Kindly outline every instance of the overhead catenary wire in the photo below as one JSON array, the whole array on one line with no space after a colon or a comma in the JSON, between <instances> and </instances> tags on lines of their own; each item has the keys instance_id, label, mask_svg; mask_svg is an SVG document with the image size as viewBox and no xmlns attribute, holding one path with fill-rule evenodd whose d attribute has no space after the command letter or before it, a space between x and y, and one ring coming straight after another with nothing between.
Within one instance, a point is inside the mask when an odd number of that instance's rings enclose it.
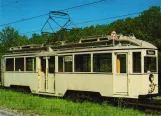
<instances>
[{"instance_id":1,"label":"overhead catenary wire","mask_svg":"<svg viewBox=\"0 0 161 116\"><path fill-rule=\"evenodd\" d=\"M109 17L98 19L92 20L81 22L76 23L72 23L66 26L70 26L73 25L77 27L76 25L81 25L82 24L95 22L100 21L112 19L124 17L135 15L137 15L143 12L139 12L135 13L131 13L117 16ZM30 33L42 31L40 30L36 30L32 31L21 33L22 34ZM46 29L46 30L50 30L48 29L50 28Z\"/></svg>"},{"instance_id":2,"label":"overhead catenary wire","mask_svg":"<svg viewBox=\"0 0 161 116\"><path fill-rule=\"evenodd\" d=\"M5 26L10 25L16 23L18 23L24 21L29 20L40 17L47 15L49 14L47 13L45 14L40 15L33 17L27 18L16 21L4 24L1 24L0 26Z\"/></svg>"},{"instance_id":3,"label":"overhead catenary wire","mask_svg":"<svg viewBox=\"0 0 161 116\"><path fill-rule=\"evenodd\" d=\"M76 25L80 25L81 24L95 22L105 20L117 18L128 16L140 14L142 12L140 12L136 13L126 14L124 15L116 16L104 18L93 20L83 22L77 23L76 24Z\"/></svg>"},{"instance_id":4,"label":"overhead catenary wire","mask_svg":"<svg viewBox=\"0 0 161 116\"><path fill-rule=\"evenodd\" d=\"M97 4L102 2L109 1L111 0L100 0L98 1L92 2L81 5L76 6L74 7L68 8L61 10L58 11L65 11L72 10L76 8L80 8L86 6Z\"/></svg>"},{"instance_id":5,"label":"overhead catenary wire","mask_svg":"<svg viewBox=\"0 0 161 116\"><path fill-rule=\"evenodd\" d=\"M96 4L107 1L111 1L109 0L100 0L98 1L92 2L80 5L71 7L69 8L64 9L60 10L57 11L66 11L74 9L83 7L92 5ZM1 24L0 26L5 26L17 23L25 21L30 20L41 17L48 15L49 15L49 13L45 13L40 15L39 15L27 18L26 18L19 20L11 22L5 24Z\"/></svg>"}]
</instances>

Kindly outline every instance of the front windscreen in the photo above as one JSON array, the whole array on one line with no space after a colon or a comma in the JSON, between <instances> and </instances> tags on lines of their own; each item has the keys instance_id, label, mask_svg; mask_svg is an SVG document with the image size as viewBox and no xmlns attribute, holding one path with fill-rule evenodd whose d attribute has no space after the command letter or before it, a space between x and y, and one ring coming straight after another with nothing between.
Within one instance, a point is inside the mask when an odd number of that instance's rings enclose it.
<instances>
[{"instance_id":1,"label":"front windscreen","mask_svg":"<svg viewBox=\"0 0 161 116\"><path fill-rule=\"evenodd\" d=\"M157 62L156 57L152 57L146 56L144 58L144 72L157 72Z\"/></svg>"}]
</instances>

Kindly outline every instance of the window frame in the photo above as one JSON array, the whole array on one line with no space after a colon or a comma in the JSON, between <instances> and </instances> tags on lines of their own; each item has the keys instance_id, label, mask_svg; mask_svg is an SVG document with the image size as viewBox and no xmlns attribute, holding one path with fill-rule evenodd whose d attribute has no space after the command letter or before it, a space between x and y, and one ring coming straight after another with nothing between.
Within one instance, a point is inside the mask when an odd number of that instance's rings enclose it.
<instances>
[{"instance_id":1,"label":"window frame","mask_svg":"<svg viewBox=\"0 0 161 116\"><path fill-rule=\"evenodd\" d=\"M73 61L73 56L74 58L73 54L64 54L66 55L62 54L60 55L58 55L58 71L60 73L72 73L73 71L73 64L75 60ZM72 61L69 62L72 62L71 65L71 69L72 67L71 71L65 71L65 56L71 56L72 57ZM63 63L62 67L62 71L59 71L60 68L59 67L60 66L59 63L59 59L60 57L64 58L62 60L62 65Z\"/></svg>"},{"instance_id":2,"label":"window frame","mask_svg":"<svg viewBox=\"0 0 161 116\"><path fill-rule=\"evenodd\" d=\"M149 71L152 73L158 73L158 57L155 55L146 55L143 57L144 61L143 63L145 64L145 57L151 57L156 58L156 71L154 72ZM143 71L144 73L148 73L145 71L145 66L144 64Z\"/></svg>"},{"instance_id":3,"label":"window frame","mask_svg":"<svg viewBox=\"0 0 161 116\"><path fill-rule=\"evenodd\" d=\"M3 71L8 72L14 72L15 70L15 57L6 57L5 60L5 70ZM6 69L6 65L7 61L6 63L7 59L13 59L13 71L7 71Z\"/></svg>"},{"instance_id":4,"label":"window frame","mask_svg":"<svg viewBox=\"0 0 161 116\"><path fill-rule=\"evenodd\" d=\"M92 57L93 62L92 60L93 65L92 69L93 67L93 72L96 73L113 73L113 67L112 63L113 57L112 59L113 55L113 52L100 52L102 53L98 52L100 53L94 52L93 55L93 59ZM101 54L111 54L111 72L102 72L94 71L94 55L98 54L96 55Z\"/></svg>"},{"instance_id":5,"label":"window frame","mask_svg":"<svg viewBox=\"0 0 161 116\"><path fill-rule=\"evenodd\" d=\"M37 63L36 58L35 56L25 56L24 59L24 65L25 69L24 72L38 72L36 71L37 65L36 61ZM27 71L27 63L26 58L35 58L35 64L34 62L35 66L34 65L35 69L34 71Z\"/></svg>"},{"instance_id":6,"label":"window frame","mask_svg":"<svg viewBox=\"0 0 161 116\"><path fill-rule=\"evenodd\" d=\"M25 70L25 57L15 57L14 63L15 61L14 66L15 64L14 68L15 66L15 72L24 72ZM22 71L20 70L16 70L17 66L16 68L16 59L23 59L23 70Z\"/></svg>"},{"instance_id":7,"label":"window frame","mask_svg":"<svg viewBox=\"0 0 161 116\"><path fill-rule=\"evenodd\" d=\"M92 52L88 53L82 53L78 54L80 53L74 54L74 72L77 73L91 73L92 71L91 66L92 68L91 61L91 57L92 55L91 54ZM90 71L76 71L76 56L78 55L89 55L90 57L89 56L90 62L90 69L89 67Z\"/></svg>"},{"instance_id":8,"label":"window frame","mask_svg":"<svg viewBox=\"0 0 161 116\"><path fill-rule=\"evenodd\" d=\"M142 64L142 60L143 62L142 57L142 51L132 51L132 66L131 70L132 68L132 73L138 74L142 73L142 66L143 68ZM140 72L134 72L134 66L133 68L134 64L134 60L133 53L140 53Z\"/></svg>"}]
</instances>

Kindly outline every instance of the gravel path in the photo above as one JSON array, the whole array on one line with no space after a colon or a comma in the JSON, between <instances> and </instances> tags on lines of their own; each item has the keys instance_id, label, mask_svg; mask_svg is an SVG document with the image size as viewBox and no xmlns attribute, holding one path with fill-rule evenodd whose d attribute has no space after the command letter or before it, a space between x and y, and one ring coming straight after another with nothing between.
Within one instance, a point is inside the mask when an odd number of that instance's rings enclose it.
<instances>
[{"instance_id":1,"label":"gravel path","mask_svg":"<svg viewBox=\"0 0 161 116\"><path fill-rule=\"evenodd\" d=\"M0 116L22 116L17 114L12 113L7 110L3 108L4 109L0 109Z\"/></svg>"},{"instance_id":2,"label":"gravel path","mask_svg":"<svg viewBox=\"0 0 161 116\"><path fill-rule=\"evenodd\" d=\"M1 107L0 107L0 116L41 116L39 115L34 113L28 112L24 112L14 109L7 108Z\"/></svg>"}]
</instances>

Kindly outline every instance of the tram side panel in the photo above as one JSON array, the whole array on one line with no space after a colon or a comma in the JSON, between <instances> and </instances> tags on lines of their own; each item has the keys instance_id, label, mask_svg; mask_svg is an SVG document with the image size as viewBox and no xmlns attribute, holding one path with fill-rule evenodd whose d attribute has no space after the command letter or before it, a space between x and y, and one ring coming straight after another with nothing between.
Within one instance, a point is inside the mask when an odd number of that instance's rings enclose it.
<instances>
[{"instance_id":1,"label":"tram side panel","mask_svg":"<svg viewBox=\"0 0 161 116\"><path fill-rule=\"evenodd\" d=\"M39 74L35 73L27 73L21 72L23 73L17 72L18 73L14 72L14 73L9 72L5 72L4 75L4 86L6 87L10 87L11 85L22 86L29 86L31 90L31 92L35 93L36 91L37 93L37 87L38 83L37 85L38 80L37 75Z\"/></svg>"},{"instance_id":2,"label":"tram side panel","mask_svg":"<svg viewBox=\"0 0 161 116\"><path fill-rule=\"evenodd\" d=\"M140 94L141 95L146 95L150 93L148 93L149 87L150 82L149 84L149 82L148 75L136 74L134 75L129 75L129 79L128 83L129 87L128 85L129 89L128 87L129 93L129 97L132 98L138 98Z\"/></svg>"},{"instance_id":3,"label":"tram side panel","mask_svg":"<svg viewBox=\"0 0 161 116\"><path fill-rule=\"evenodd\" d=\"M58 95L64 95L67 90L85 91L94 92L98 92L103 96L112 96L113 94L113 77L111 73L111 75L103 74L73 74L57 73L56 76L56 90Z\"/></svg>"},{"instance_id":4,"label":"tram side panel","mask_svg":"<svg viewBox=\"0 0 161 116\"><path fill-rule=\"evenodd\" d=\"M141 95L145 95L149 94L150 95L154 94L158 94L158 74L156 74L146 74L142 76L142 85L141 83L142 87L141 85L142 91ZM151 76L152 75L153 77L152 78L154 79L151 79L150 75Z\"/></svg>"},{"instance_id":5,"label":"tram side panel","mask_svg":"<svg viewBox=\"0 0 161 116\"><path fill-rule=\"evenodd\" d=\"M113 97L123 97L134 98L138 98L139 96L140 95L155 94L159 93L158 92L157 86L154 91L150 93L149 91L151 88L149 81L149 75L130 75L129 78L130 79L128 82L128 93L126 97L124 94L117 94L117 96L115 95L113 85L114 84L113 77L112 75L100 74L73 74L57 73L56 76L56 91L58 96L63 96L67 90L84 91L94 92L98 92L102 95L100 96ZM157 83L157 77L154 82L155 83ZM155 75L156 77L158 76L156 75Z\"/></svg>"}]
</instances>

